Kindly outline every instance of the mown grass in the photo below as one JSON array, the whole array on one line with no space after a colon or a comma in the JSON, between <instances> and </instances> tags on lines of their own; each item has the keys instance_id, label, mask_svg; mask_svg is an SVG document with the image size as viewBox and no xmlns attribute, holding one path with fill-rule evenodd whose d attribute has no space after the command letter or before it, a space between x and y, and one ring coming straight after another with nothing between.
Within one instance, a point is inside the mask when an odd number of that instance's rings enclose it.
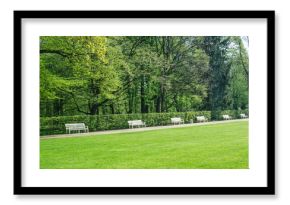
<instances>
[{"instance_id":1,"label":"mown grass","mask_svg":"<svg viewBox=\"0 0 290 205\"><path fill-rule=\"evenodd\" d=\"M113 134L107 135L86 136L71 138L66 138L40 139L40 168L45 169L167 169L244 169L248 168L248 121L229 123L168 129L128 133Z\"/></svg>"}]
</instances>

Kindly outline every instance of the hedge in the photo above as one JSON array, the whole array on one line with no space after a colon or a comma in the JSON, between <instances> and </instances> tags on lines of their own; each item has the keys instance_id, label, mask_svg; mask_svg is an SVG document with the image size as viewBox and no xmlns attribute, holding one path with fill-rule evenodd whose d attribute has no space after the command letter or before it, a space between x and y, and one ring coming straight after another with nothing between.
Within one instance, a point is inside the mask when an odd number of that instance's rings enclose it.
<instances>
[{"instance_id":1,"label":"hedge","mask_svg":"<svg viewBox=\"0 0 290 205\"><path fill-rule=\"evenodd\" d=\"M128 128L128 122L126 121L140 119L144 121L147 126L153 126L170 125L170 118L175 117L181 117L185 123L196 122L196 116L202 115L211 120L211 111L193 111L191 112L178 112L162 113L128 114L97 115L87 115L69 116L47 117L40 117L40 135L65 134L65 123L84 123L88 126L90 131L110 130L119 129L123 129ZM228 114L237 119L240 113L244 113L249 114L244 111L224 110L221 114Z\"/></svg>"}]
</instances>

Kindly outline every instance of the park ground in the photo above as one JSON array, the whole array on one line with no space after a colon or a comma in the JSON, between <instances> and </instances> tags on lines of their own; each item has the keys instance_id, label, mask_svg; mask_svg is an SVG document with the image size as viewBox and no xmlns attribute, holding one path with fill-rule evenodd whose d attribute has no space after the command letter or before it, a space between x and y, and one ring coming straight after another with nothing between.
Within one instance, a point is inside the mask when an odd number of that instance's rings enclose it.
<instances>
[{"instance_id":1,"label":"park ground","mask_svg":"<svg viewBox=\"0 0 290 205\"><path fill-rule=\"evenodd\" d=\"M209 124L194 126L180 126L180 128L176 128L148 130L140 130L136 132L119 132L114 133L82 135L71 137L41 138L40 143L40 168L43 169L248 169L248 120Z\"/></svg>"}]
</instances>

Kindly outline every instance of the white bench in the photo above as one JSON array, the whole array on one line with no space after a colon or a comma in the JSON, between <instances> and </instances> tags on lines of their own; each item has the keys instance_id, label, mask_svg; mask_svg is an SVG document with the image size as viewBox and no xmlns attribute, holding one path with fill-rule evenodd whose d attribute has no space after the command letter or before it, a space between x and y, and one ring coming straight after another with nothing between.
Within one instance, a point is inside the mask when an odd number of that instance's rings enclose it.
<instances>
[{"instance_id":1,"label":"white bench","mask_svg":"<svg viewBox=\"0 0 290 205\"><path fill-rule=\"evenodd\" d=\"M184 120L179 117L174 117L176 118L171 118L171 123L175 125L176 124L181 124L182 123L183 125L184 121Z\"/></svg>"},{"instance_id":2,"label":"white bench","mask_svg":"<svg viewBox=\"0 0 290 205\"><path fill-rule=\"evenodd\" d=\"M247 118L246 114L240 114L240 118Z\"/></svg>"},{"instance_id":3,"label":"white bench","mask_svg":"<svg viewBox=\"0 0 290 205\"><path fill-rule=\"evenodd\" d=\"M65 124L66 132L67 134L67 131L70 135L71 131L78 131L80 134L80 131L89 132L89 129L87 125L86 127L84 123L72 123L70 124Z\"/></svg>"},{"instance_id":4,"label":"white bench","mask_svg":"<svg viewBox=\"0 0 290 205\"><path fill-rule=\"evenodd\" d=\"M131 120L133 121L128 121L129 127L130 128L134 128L134 126L140 127L141 126L146 127L145 121L144 123L142 120Z\"/></svg>"},{"instance_id":5,"label":"white bench","mask_svg":"<svg viewBox=\"0 0 290 205\"><path fill-rule=\"evenodd\" d=\"M205 116L198 116L196 118L198 123L199 122L204 122L208 121L207 117L206 119Z\"/></svg>"},{"instance_id":6,"label":"white bench","mask_svg":"<svg viewBox=\"0 0 290 205\"><path fill-rule=\"evenodd\" d=\"M232 117L228 115L222 115L222 116L224 120L228 120L232 119Z\"/></svg>"}]
</instances>

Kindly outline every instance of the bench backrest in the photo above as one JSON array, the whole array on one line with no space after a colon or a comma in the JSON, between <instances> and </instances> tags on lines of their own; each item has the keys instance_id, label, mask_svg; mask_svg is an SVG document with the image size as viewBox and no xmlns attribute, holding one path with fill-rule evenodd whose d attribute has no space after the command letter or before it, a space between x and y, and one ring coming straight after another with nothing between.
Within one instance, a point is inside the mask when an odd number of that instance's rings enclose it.
<instances>
[{"instance_id":1,"label":"bench backrest","mask_svg":"<svg viewBox=\"0 0 290 205\"><path fill-rule=\"evenodd\" d=\"M65 127L69 129L85 129L85 127L86 127L84 123L73 123L69 124L65 124Z\"/></svg>"},{"instance_id":2,"label":"bench backrest","mask_svg":"<svg viewBox=\"0 0 290 205\"><path fill-rule=\"evenodd\" d=\"M171 122L181 122L182 121L181 118L174 117L176 118L171 118Z\"/></svg>"},{"instance_id":3,"label":"bench backrest","mask_svg":"<svg viewBox=\"0 0 290 205\"><path fill-rule=\"evenodd\" d=\"M131 125L143 125L144 124L142 120L131 120L133 121L128 121L128 124Z\"/></svg>"},{"instance_id":4,"label":"bench backrest","mask_svg":"<svg viewBox=\"0 0 290 205\"><path fill-rule=\"evenodd\" d=\"M246 115L244 114L240 114L241 117L246 117Z\"/></svg>"},{"instance_id":5,"label":"bench backrest","mask_svg":"<svg viewBox=\"0 0 290 205\"><path fill-rule=\"evenodd\" d=\"M223 118L226 119L230 118L229 115L223 115Z\"/></svg>"},{"instance_id":6,"label":"bench backrest","mask_svg":"<svg viewBox=\"0 0 290 205\"><path fill-rule=\"evenodd\" d=\"M203 116L198 116L196 117L198 121L206 120L205 119L205 117Z\"/></svg>"}]
</instances>

